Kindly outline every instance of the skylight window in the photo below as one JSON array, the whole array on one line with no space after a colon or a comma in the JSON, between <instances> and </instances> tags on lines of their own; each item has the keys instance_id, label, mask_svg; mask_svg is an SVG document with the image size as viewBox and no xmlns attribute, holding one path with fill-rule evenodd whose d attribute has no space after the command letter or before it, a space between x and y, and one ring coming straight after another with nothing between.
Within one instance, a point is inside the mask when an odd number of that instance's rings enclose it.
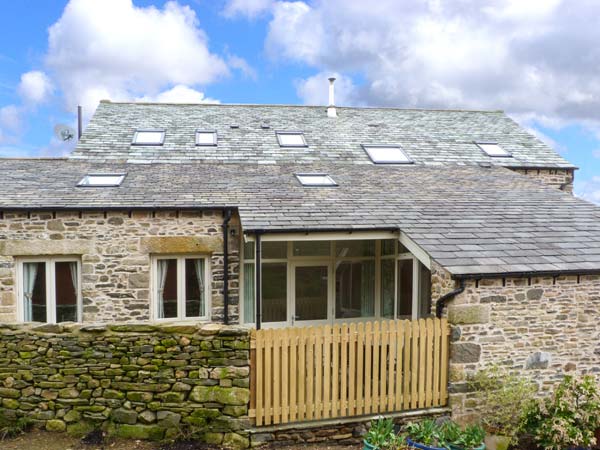
<instances>
[{"instance_id":1,"label":"skylight window","mask_svg":"<svg viewBox=\"0 0 600 450\"><path fill-rule=\"evenodd\" d=\"M303 174L295 174L300 183L304 186L337 186L337 183L327 174L322 174L318 173L310 174L307 173Z\"/></svg>"},{"instance_id":2,"label":"skylight window","mask_svg":"<svg viewBox=\"0 0 600 450\"><path fill-rule=\"evenodd\" d=\"M165 136L165 130L137 130L134 135L132 145L163 145Z\"/></svg>"},{"instance_id":3,"label":"skylight window","mask_svg":"<svg viewBox=\"0 0 600 450\"><path fill-rule=\"evenodd\" d=\"M88 174L84 176L78 184L78 186L89 187L115 187L120 185L123 181L126 175L127 174L121 173L106 173L104 174L97 173L93 174Z\"/></svg>"},{"instance_id":4,"label":"skylight window","mask_svg":"<svg viewBox=\"0 0 600 450\"><path fill-rule=\"evenodd\" d=\"M213 131L197 130L196 133L196 146L217 146L217 132Z\"/></svg>"},{"instance_id":5,"label":"skylight window","mask_svg":"<svg viewBox=\"0 0 600 450\"><path fill-rule=\"evenodd\" d=\"M363 145L364 149L374 164L411 164L413 162L401 148L399 145Z\"/></svg>"},{"instance_id":6,"label":"skylight window","mask_svg":"<svg viewBox=\"0 0 600 450\"><path fill-rule=\"evenodd\" d=\"M277 136L280 147L306 147L308 146L304 138L303 133L299 132L277 132Z\"/></svg>"},{"instance_id":7,"label":"skylight window","mask_svg":"<svg viewBox=\"0 0 600 450\"><path fill-rule=\"evenodd\" d=\"M490 157L512 157L511 153L505 150L498 144L494 142L476 142L477 146Z\"/></svg>"}]
</instances>

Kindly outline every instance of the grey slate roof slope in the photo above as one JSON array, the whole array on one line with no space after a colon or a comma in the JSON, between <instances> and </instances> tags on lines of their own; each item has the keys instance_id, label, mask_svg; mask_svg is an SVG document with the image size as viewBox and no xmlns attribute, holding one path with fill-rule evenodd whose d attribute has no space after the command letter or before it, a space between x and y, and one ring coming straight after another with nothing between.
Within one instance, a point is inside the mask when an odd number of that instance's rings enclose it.
<instances>
[{"instance_id":1,"label":"grey slate roof slope","mask_svg":"<svg viewBox=\"0 0 600 450\"><path fill-rule=\"evenodd\" d=\"M109 164L56 159L52 160L0 160L0 209L27 208L132 208L173 207L182 208L226 206L238 207L245 232L298 230L401 229L438 262L454 275L496 274L538 272L600 271L600 208L536 181L503 168L407 166L362 166L351 164L288 165L182 164ZM79 188L74 186L86 172L116 172L127 171L126 181L118 188ZM328 172L340 186L327 188L302 187L292 173L301 172Z\"/></svg>"},{"instance_id":2,"label":"grey slate roof slope","mask_svg":"<svg viewBox=\"0 0 600 450\"><path fill-rule=\"evenodd\" d=\"M527 132L503 113L498 111L463 111L409 110L386 108L337 108L338 118L327 118L325 107L250 105L203 105L121 103L101 102L71 158L97 161L175 163L179 162L283 164L288 163L339 163L372 164L360 144L400 144L416 164L438 165L443 164L470 164L489 163L503 166L524 167L574 168L575 167L548 146ZM164 146L132 146L131 142L135 129L157 128L167 130ZM278 144L275 131L304 131L309 148L281 148ZM514 155L509 158L490 158L475 145L473 141L495 141ZM218 147L195 147L195 129L216 130L218 134ZM270 128L262 128L261 124L268 124Z\"/></svg>"}]
</instances>

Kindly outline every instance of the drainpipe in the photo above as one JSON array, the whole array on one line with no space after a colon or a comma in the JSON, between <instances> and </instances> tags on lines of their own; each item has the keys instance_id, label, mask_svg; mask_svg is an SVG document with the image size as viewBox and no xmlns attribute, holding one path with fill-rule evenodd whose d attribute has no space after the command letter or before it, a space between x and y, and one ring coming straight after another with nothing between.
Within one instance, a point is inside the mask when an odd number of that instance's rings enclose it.
<instances>
[{"instance_id":1,"label":"drainpipe","mask_svg":"<svg viewBox=\"0 0 600 450\"><path fill-rule=\"evenodd\" d=\"M261 237L260 233L256 233L255 238L255 277L256 275L255 283L255 299L256 329L259 330L261 329L261 322L262 318L261 307L261 255Z\"/></svg>"},{"instance_id":2,"label":"drainpipe","mask_svg":"<svg viewBox=\"0 0 600 450\"><path fill-rule=\"evenodd\" d=\"M224 311L224 324L227 325L229 324L229 295L228 284L229 280L228 265L229 267L228 248L229 222L230 222L232 214L230 209L225 209L224 214L225 215L223 223L223 264L224 268L223 281L224 284L223 289Z\"/></svg>"},{"instance_id":3,"label":"drainpipe","mask_svg":"<svg viewBox=\"0 0 600 450\"><path fill-rule=\"evenodd\" d=\"M438 299L436 303L436 317L441 318L443 310L447 303L451 300L457 295L461 293L465 290L464 282L461 278L459 287L447 293Z\"/></svg>"}]
</instances>

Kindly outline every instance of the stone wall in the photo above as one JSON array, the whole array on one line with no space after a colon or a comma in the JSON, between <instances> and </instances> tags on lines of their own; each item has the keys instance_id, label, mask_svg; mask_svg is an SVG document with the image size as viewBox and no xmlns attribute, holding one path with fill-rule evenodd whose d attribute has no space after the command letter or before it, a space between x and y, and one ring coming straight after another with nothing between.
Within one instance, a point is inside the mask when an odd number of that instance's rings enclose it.
<instances>
[{"instance_id":1,"label":"stone wall","mask_svg":"<svg viewBox=\"0 0 600 450\"><path fill-rule=\"evenodd\" d=\"M516 172L538 180L546 184L564 191L571 193L573 192L574 173L574 169L511 169Z\"/></svg>"},{"instance_id":2,"label":"stone wall","mask_svg":"<svg viewBox=\"0 0 600 450\"><path fill-rule=\"evenodd\" d=\"M600 329L597 325L600 321L600 276L574 276L492 279L466 282L465 291L450 302L447 311L449 320L452 325L450 372L450 403L454 417L468 416L476 412L468 381L469 377L481 368L492 365L500 365L533 379L539 386L541 392L547 391L568 372L587 373L600 373Z\"/></svg>"},{"instance_id":3,"label":"stone wall","mask_svg":"<svg viewBox=\"0 0 600 450\"><path fill-rule=\"evenodd\" d=\"M242 328L217 325L169 324L141 324L83 325L1 325L0 330L0 413L9 417L28 417L50 431L66 431L80 436L100 426L115 436L142 439L160 439L173 437L190 425L201 439L214 444L243 448L248 447L249 357L249 332Z\"/></svg>"},{"instance_id":4,"label":"stone wall","mask_svg":"<svg viewBox=\"0 0 600 450\"><path fill-rule=\"evenodd\" d=\"M200 254L209 256L212 273L211 288L212 321L220 321L223 316L223 252L222 229L223 217L221 211L187 211L77 212L5 212L0 219L0 322L12 322L16 320L15 258L22 256L74 256L82 261L83 322L146 320L150 318L150 279L151 255L170 254ZM240 220L235 216L230 224L236 235L229 239L229 275L230 318L233 324L238 321L239 257Z\"/></svg>"}]
</instances>

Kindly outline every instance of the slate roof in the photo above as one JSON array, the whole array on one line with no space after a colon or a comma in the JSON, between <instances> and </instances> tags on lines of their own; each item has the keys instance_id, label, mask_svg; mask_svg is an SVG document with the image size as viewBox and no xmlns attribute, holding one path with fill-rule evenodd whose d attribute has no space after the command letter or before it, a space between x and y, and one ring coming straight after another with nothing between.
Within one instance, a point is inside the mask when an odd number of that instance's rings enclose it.
<instances>
[{"instance_id":1,"label":"slate roof","mask_svg":"<svg viewBox=\"0 0 600 450\"><path fill-rule=\"evenodd\" d=\"M400 144L416 165L464 164L476 165L482 163L513 167L575 168L551 148L523 129L501 111L461 111L413 110L386 108L337 108L338 118L327 118L325 107L250 105L226 105L113 103L104 101L100 104L71 157L77 159L138 163L158 162L163 163L199 162L210 163L255 163L262 164L313 163L372 164L360 144ZM166 129L164 146L131 146L134 130L149 128ZM309 148L281 148L277 142L275 131L303 131ZM475 145L473 141L490 141L498 143L514 156L509 158L490 158ZM218 147L195 147L195 129L216 130L218 134Z\"/></svg>"},{"instance_id":2,"label":"slate roof","mask_svg":"<svg viewBox=\"0 0 600 450\"><path fill-rule=\"evenodd\" d=\"M600 208L534 180L501 167L485 168L470 166L384 166L345 164L289 164L275 165L243 164L132 164L98 163L60 159L0 159L0 209L105 208L154 208L237 207L245 231L384 229L398 229L403 231L434 259L454 275L508 274L534 272L600 271ZM128 172L121 187L110 188L76 187L77 183L86 172ZM294 176L295 172L327 172L338 183L338 187L302 187Z\"/></svg>"}]
</instances>

